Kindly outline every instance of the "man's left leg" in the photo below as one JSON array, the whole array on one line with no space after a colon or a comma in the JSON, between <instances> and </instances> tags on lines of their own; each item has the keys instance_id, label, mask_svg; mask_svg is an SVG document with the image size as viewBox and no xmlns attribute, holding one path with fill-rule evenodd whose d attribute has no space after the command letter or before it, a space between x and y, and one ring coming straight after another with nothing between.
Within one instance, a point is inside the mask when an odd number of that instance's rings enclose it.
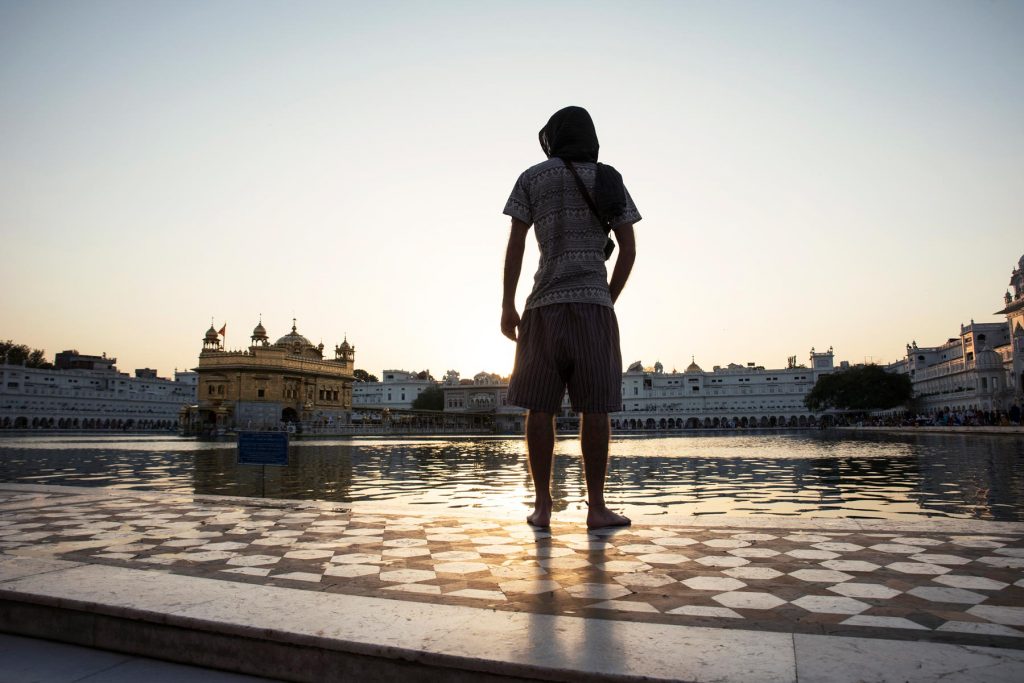
<instances>
[{"instance_id":1,"label":"man's left leg","mask_svg":"<svg viewBox=\"0 0 1024 683\"><path fill-rule=\"evenodd\" d=\"M615 526L627 526L632 522L626 517L613 512L607 508L604 497L604 488L607 469L610 432L610 421L607 413L581 413L581 442L588 496L588 507L587 524L588 528L597 528Z\"/></svg>"}]
</instances>

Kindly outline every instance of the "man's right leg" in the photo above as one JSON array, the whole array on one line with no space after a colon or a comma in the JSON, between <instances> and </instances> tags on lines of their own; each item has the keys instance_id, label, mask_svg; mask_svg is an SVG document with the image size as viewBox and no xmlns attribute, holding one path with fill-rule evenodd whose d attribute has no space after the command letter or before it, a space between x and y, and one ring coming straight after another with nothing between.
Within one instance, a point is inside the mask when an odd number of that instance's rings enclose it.
<instances>
[{"instance_id":1,"label":"man's right leg","mask_svg":"<svg viewBox=\"0 0 1024 683\"><path fill-rule=\"evenodd\" d=\"M607 469L610 434L610 423L608 415L603 413L581 413L581 445L588 496L588 507L587 524L588 528L597 528L617 526L628 526L631 522L628 518L612 511L607 507L604 496L605 481Z\"/></svg>"},{"instance_id":2,"label":"man's right leg","mask_svg":"<svg viewBox=\"0 0 1024 683\"><path fill-rule=\"evenodd\" d=\"M554 436L554 417L552 413L530 410L526 422L526 435L530 470L535 488L535 505L533 513L527 517L528 523L540 527L549 527L552 508L552 501L550 486L553 462Z\"/></svg>"}]
</instances>

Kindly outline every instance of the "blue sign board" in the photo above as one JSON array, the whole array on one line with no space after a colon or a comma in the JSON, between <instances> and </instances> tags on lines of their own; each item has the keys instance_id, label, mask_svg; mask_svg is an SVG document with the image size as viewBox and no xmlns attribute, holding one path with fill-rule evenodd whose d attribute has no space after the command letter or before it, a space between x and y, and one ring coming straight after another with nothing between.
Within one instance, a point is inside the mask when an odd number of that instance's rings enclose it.
<instances>
[{"instance_id":1,"label":"blue sign board","mask_svg":"<svg viewBox=\"0 0 1024 683\"><path fill-rule=\"evenodd\" d=\"M239 432L237 446L237 465L259 465L286 466L288 462L288 434L284 432Z\"/></svg>"}]
</instances>

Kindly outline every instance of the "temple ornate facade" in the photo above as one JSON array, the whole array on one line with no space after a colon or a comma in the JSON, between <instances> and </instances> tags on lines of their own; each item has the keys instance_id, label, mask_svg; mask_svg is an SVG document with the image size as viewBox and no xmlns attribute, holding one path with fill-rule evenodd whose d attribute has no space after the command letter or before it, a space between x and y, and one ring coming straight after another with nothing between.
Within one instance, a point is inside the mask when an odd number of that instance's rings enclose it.
<instances>
[{"instance_id":1,"label":"temple ornate facade","mask_svg":"<svg viewBox=\"0 0 1024 683\"><path fill-rule=\"evenodd\" d=\"M196 433L238 429L271 429L295 422L325 426L350 424L352 411L352 391L355 348L346 339L334 348L334 358L324 358L324 344L314 345L298 332L294 319L291 331L272 344L261 321L253 330L250 347L243 350L226 350L217 331L213 326L206 332L196 371L199 377L198 404L183 413L182 421L185 432Z\"/></svg>"}]
</instances>

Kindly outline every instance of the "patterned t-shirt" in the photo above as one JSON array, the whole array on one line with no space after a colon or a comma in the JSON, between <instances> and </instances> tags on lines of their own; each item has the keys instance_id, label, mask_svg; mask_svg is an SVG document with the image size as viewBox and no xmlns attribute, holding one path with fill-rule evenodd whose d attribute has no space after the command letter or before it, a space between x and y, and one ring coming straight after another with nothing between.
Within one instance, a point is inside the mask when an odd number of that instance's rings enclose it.
<instances>
[{"instance_id":1,"label":"patterned t-shirt","mask_svg":"<svg viewBox=\"0 0 1024 683\"><path fill-rule=\"evenodd\" d=\"M503 213L534 227L540 251L540 258L533 289L526 302L525 310L558 303L592 303L612 307L607 278L604 250L608 235L580 192L571 173L560 159L552 158L528 169L520 175L506 204ZM611 223L614 228L642 220L627 190L625 211ZM596 176L596 164L575 162L574 166L588 190L592 192Z\"/></svg>"}]
</instances>

